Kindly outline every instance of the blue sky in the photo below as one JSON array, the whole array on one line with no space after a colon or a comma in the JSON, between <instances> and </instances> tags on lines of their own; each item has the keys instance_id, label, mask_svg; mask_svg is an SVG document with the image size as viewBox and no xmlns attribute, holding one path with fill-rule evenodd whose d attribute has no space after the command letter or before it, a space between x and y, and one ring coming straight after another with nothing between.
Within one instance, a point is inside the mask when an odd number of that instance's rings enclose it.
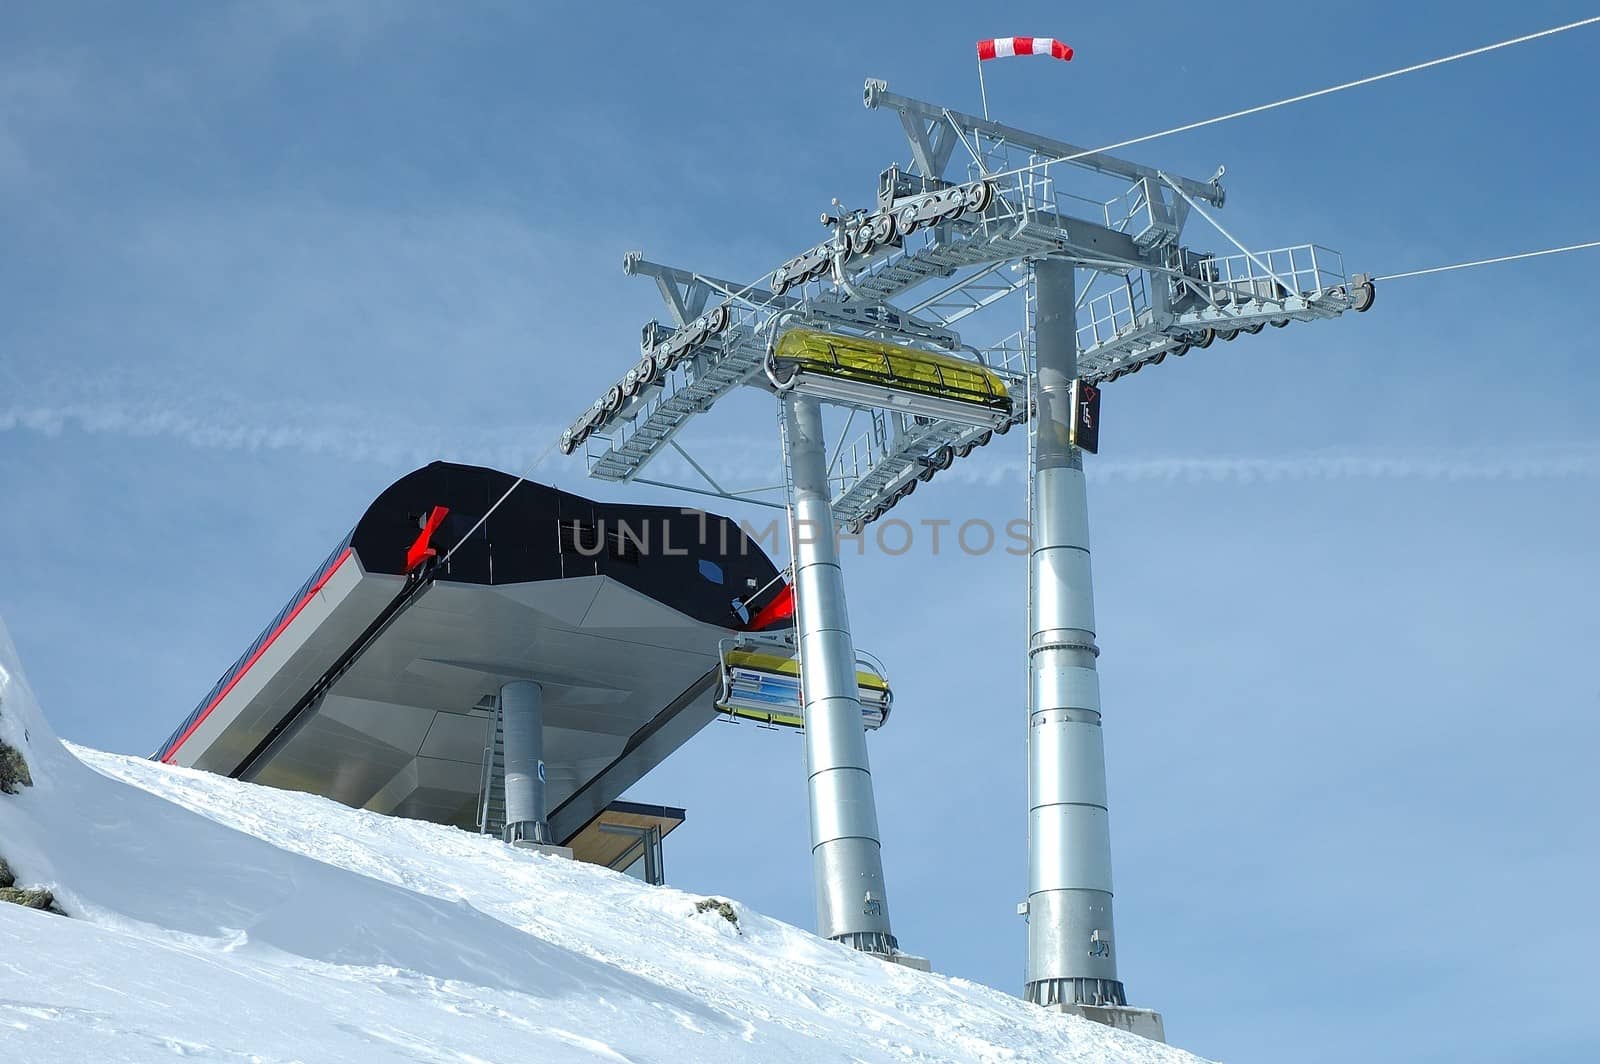
<instances>
[{"instance_id":1,"label":"blue sky","mask_svg":"<svg viewBox=\"0 0 1600 1064\"><path fill-rule=\"evenodd\" d=\"M661 314L652 286L621 275L624 250L748 279L818 239L815 216L833 197L864 204L878 170L904 153L894 119L859 105L866 75L913 95L976 110L972 41L1004 33L1056 34L1079 50L1071 66L1026 59L988 68L996 116L1085 144L1105 143L1587 16L1584 4L1163 5L1143 19L1113 5L776 6L305 4L52 4L0 16L0 522L11 549L0 606L60 733L106 749L148 754L388 482L435 456L519 469L627 365L642 321ZM1591 999L1600 925L1595 913L1600 559L1600 375L1587 310L1595 252L1388 284L1371 314L1222 344L1107 389L1102 454L1089 465L1123 975L1134 1002L1164 1011L1173 1042L1232 1062L1594 1060L1600 1037ZM1201 178L1228 165L1226 225L1257 248L1319 241L1374 274L1598 238L1593 174L1600 121L1586 72L1600 54L1600 29L1588 30L1129 150L1129 156ZM847 564L856 640L891 667L898 711L872 744L892 908L901 942L950 974L1019 990L1025 935L1013 908L1025 891L1023 570L1017 558L917 551ZM717 725L635 791L691 811L667 853L672 882L739 898L805 926L813 919L799 738ZM1023 516L1016 435L897 509L907 519ZM725 462L775 448L768 407L753 399L721 412L699 439ZM624 497L557 460L540 477L602 498ZM1189 242L1219 247L1195 221Z\"/></svg>"}]
</instances>

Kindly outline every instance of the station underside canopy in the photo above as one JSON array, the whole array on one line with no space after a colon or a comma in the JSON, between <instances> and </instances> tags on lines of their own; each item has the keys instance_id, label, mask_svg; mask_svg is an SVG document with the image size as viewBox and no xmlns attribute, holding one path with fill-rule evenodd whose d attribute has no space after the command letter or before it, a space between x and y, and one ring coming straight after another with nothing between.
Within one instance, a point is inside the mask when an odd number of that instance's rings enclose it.
<instances>
[{"instance_id":1,"label":"station underside canopy","mask_svg":"<svg viewBox=\"0 0 1600 1064\"><path fill-rule=\"evenodd\" d=\"M725 518L668 508L601 504L534 483L524 483L469 537L472 527L513 482L494 470L436 462L399 480L373 503L356 527L158 752L162 760L331 797L354 807L474 828L493 741L492 708L502 684L531 679L543 688L548 807L553 837L571 840L637 780L715 717L721 670L719 647L784 586L770 558Z\"/></svg>"}]
</instances>

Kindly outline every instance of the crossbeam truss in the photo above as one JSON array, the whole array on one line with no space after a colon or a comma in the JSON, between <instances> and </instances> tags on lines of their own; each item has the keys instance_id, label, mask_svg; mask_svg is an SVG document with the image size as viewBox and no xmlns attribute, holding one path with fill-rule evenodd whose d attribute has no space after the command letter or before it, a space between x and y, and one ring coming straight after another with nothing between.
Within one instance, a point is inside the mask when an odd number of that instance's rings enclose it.
<instances>
[{"instance_id":1,"label":"crossbeam truss","mask_svg":"<svg viewBox=\"0 0 1600 1064\"><path fill-rule=\"evenodd\" d=\"M640 359L563 436L564 451L584 450L590 475L604 480L663 484L733 501L781 506L781 484L731 489L719 484L676 438L685 425L739 387L773 388L762 368L779 333L800 325L964 356L988 366L1024 394L1032 369L1025 330L997 330L988 311L1027 289L1026 262L1048 257L1070 259L1089 274L1078 299L1079 374L1102 384L1220 340L1366 309L1374 295L1369 277L1347 275L1339 253L1315 244L1253 251L1233 239L1211 213L1225 203L1221 169L1207 182L1179 176L891 92L883 81L867 81L865 106L894 113L907 138L910 161L882 172L874 207L823 215L831 235L749 285L652 261L635 252L625 257L624 272L654 280L667 308L666 321L650 321L642 330ZM945 467L1031 415L1026 402L990 426L913 416L862 401L853 405L846 432L831 449L830 482L835 520L857 531ZM1194 250L1179 241L1192 216L1201 215L1234 250L1225 254ZM657 482L640 474L668 451L689 464L701 483Z\"/></svg>"}]
</instances>

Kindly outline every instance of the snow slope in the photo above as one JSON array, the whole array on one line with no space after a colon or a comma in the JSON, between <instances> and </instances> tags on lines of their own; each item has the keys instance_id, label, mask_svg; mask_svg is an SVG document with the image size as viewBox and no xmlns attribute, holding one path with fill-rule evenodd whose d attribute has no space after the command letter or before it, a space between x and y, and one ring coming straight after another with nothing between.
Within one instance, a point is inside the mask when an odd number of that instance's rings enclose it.
<instances>
[{"instance_id":1,"label":"snow slope","mask_svg":"<svg viewBox=\"0 0 1600 1064\"><path fill-rule=\"evenodd\" d=\"M514 1061L1094 1061L1171 1064L1198 1058L1112 1029L1034 1008L988 987L884 964L738 906L742 934L715 913L694 914L697 897L590 866L519 851L461 831L349 809L334 802L61 744L38 710L0 622L0 738L25 751L36 785L15 796L0 796L0 851L23 884L50 886L72 919L0 904L0 1061L34 1064L152 1060L509 1062Z\"/></svg>"}]
</instances>

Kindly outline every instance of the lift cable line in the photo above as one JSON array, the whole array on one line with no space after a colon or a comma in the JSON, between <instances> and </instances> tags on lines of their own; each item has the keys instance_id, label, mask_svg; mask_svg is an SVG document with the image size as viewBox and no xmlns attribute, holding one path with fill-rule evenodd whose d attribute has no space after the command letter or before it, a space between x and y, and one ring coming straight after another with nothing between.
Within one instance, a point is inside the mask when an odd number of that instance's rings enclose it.
<instances>
[{"instance_id":1,"label":"lift cable line","mask_svg":"<svg viewBox=\"0 0 1600 1064\"><path fill-rule=\"evenodd\" d=\"M1475 267L1546 256L1600 247L1600 240L1589 242L1458 263L1386 275L1374 278L1377 281L1389 281L1460 270Z\"/></svg>"},{"instance_id":2,"label":"lift cable line","mask_svg":"<svg viewBox=\"0 0 1600 1064\"><path fill-rule=\"evenodd\" d=\"M1097 148L1030 163L1014 170L992 175L997 180L1036 170L1047 170L1056 165L1078 161L1101 153L1118 150L1178 134L1265 112L1286 106L1360 87L1557 35L1562 33L1600 23L1600 15L1427 61L1271 102L1189 123L1158 132L1116 142Z\"/></svg>"},{"instance_id":3,"label":"lift cable line","mask_svg":"<svg viewBox=\"0 0 1600 1064\"><path fill-rule=\"evenodd\" d=\"M558 443L553 441L545 448L513 482L505 491L445 553L438 561L438 567L443 568L450 560L461 546L471 539L486 522L517 489L528 482L532 475L550 456L557 449Z\"/></svg>"}]
</instances>

